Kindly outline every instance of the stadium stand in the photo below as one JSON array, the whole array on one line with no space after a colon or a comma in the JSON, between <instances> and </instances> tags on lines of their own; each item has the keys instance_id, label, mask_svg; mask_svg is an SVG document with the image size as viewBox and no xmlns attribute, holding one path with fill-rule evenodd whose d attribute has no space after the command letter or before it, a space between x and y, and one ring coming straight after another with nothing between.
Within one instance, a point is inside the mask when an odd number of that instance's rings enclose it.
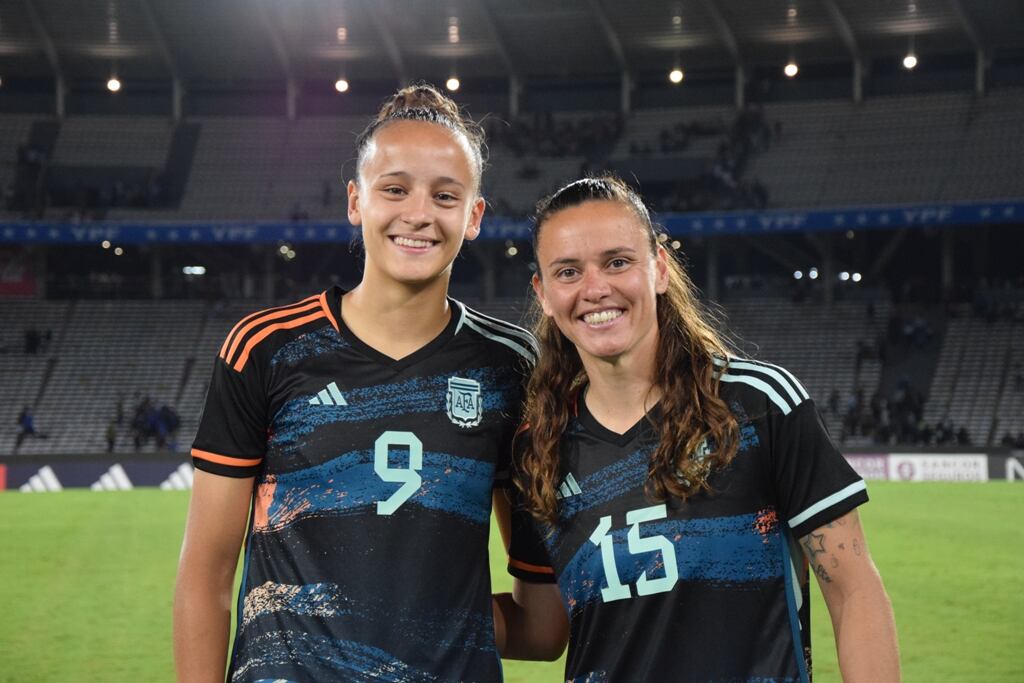
<instances>
[{"instance_id":1,"label":"stadium stand","mask_svg":"<svg viewBox=\"0 0 1024 683\"><path fill-rule=\"evenodd\" d=\"M980 98L963 92L886 96L855 104L841 99L767 104L763 115L778 131L769 147L752 156L744 176L766 184L772 206L792 207L835 206L869 203L993 199L1024 195L1024 117L1024 88L1005 88ZM114 209L108 217L122 220L339 219L343 207L341 174L354 159L354 139L365 123L364 116L311 117L288 121L280 117L196 117L202 132L180 209ZM498 214L521 215L529 211L536 197L584 169L633 168L635 158L667 158L711 170L722 136L694 135L682 148L663 152L660 136L680 123L727 129L736 111L725 105L637 110L625 122L623 134L594 155L550 156L520 149L504 135L494 141L486 191ZM173 128L164 117L68 117L60 129L52 162L59 165L140 166L159 168L165 160ZM33 119L3 114L0 118L0 178L6 188L13 176L17 148L26 141Z\"/></svg>"}]
</instances>

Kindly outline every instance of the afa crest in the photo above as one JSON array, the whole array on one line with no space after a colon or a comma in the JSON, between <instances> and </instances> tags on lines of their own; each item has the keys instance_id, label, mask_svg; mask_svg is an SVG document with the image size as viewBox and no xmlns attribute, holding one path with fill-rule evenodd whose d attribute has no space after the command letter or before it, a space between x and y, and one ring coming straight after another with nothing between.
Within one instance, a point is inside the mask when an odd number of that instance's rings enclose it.
<instances>
[{"instance_id":1,"label":"afa crest","mask_svg":"<svg viewBox=\"0 0 1024 683\"><path fill-rule=\"evenodd\" d=\"M482 397L480 383L474 380L456 377L449 377L446 404L448 417L455 424L461 427L472 427L480 424L482 417Z\"/></svg>"}]
</instances>

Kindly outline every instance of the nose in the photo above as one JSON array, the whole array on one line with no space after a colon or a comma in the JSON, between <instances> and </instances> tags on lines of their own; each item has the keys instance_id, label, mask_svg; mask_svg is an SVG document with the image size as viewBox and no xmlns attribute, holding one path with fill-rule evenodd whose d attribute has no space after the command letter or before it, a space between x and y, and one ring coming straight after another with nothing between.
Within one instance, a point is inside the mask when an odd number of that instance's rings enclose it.
<instances>
[{"instance_id":1,"label":"nose","mask_svg":"<svg viewBox=\"0 0 1024 683\"><path fill-rule=\"evenodd\" d=\"M585 299L589 301L599 301L610 294L611 288L606 276L600 268L593 267L589 267L584 270L582 278L582 294Z\"/></svg>"},{"instance_id":2,"label":"nose","mask_svg":"<svg viewBox=\"0 0 1024 683\"><path fill-rule=\"evenodd\" d=\"M430 193L415 191L410 193L406 199L404 208L401 218L402 221L415 228L422 227L428 225L432 222L431 204L431 198Z\"/></svg>"}]
</instances>

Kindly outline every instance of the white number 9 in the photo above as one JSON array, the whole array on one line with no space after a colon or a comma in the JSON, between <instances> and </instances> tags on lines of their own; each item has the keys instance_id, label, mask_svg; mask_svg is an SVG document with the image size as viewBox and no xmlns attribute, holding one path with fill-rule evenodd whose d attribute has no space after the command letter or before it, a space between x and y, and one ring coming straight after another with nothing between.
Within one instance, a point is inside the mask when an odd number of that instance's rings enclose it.
<instances>
[{"instance_id":1,"label":"white number 9","mask_svg":"<svg viewBox=\"0 0 1024 683\"><path fill-rule=\"evenodd\" d=\"M418 490L422 482L419 472L423 465L423 444L412 432L400 431L386 431L375 441L374 456L374 468L377 475L383 481L403 484L386 501L377 501L377 515L391 515ZM409 450L409 468L389 468L389 449L394 446L406 446Z\"/></svg>"}]
</instances>

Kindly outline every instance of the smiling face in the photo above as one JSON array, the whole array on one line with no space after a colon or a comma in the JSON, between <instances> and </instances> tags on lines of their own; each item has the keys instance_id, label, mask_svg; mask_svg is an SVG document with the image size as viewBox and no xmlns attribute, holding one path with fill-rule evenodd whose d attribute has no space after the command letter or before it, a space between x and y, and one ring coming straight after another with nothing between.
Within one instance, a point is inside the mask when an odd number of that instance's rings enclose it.
<instances>
[{"instance_id":1,"label":"smiling face","mask_svg":"<svg viewBox=\"0 0 1024 683\"><path fill-rule=\"evenodd\" d=\"M618 201L591 200L556 212L540 225L537 246L538 273L533 279L534 289L545 313L577 348L585 364L591 359L616 362L637 354L654 354L658 341L657 295L665 292L668 285L666 254L660 246L653 254L647 228L629 206Z\"/></svg>"},{"instance_id":2,"label":"smiling face","mask_svg":"<svg viewBox=\"0 0 1024 683\"><path fill-rule=\"evenodd\" d=\"M352 224L361 226L366 256L364 279L380 277L408 285L425 285L447 276L464 240L472 240L478 235L485 204L478 192L478 178L470 159L467 142L456 133L440 125L419 121L397 121L380 129L367 146L359 172L359 182L350 181L348 187L348 218Z\"/></svg>"}]
</instances>

